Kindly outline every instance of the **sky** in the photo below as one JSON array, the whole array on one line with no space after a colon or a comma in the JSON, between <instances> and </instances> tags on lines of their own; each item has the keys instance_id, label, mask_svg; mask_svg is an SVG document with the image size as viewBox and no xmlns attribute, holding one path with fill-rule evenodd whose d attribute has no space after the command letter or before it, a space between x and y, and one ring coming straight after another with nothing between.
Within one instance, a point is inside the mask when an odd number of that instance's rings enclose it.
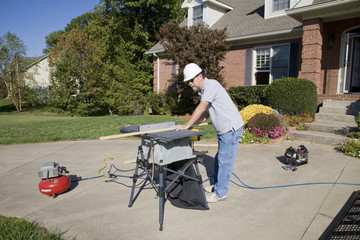
<instances>
[{"instance_id":1,"label":"sky","mask_svg":"<svg viewBox=\"0 0 360 240\"><path fill-rule=\"evenodd\" d=\"M89 11L92 11L95 6L99 4L100 0L0 0L0 37L3 37L8 31L22 40L27 49L26 56L31 57L43 56L42 50L47 47L45 37L54 31L63 30L71 20Z\"/></svg>"}]
</instances>

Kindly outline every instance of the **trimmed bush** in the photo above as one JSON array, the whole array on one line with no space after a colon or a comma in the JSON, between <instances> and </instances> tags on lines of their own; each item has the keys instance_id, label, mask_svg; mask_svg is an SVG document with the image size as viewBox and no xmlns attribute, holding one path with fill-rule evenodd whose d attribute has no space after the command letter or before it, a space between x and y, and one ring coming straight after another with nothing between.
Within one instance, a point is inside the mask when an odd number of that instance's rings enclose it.
<instances>
[{"instance_id":1,"label":"trimmed bush","mask_svg":"<svg viewBox=\"0 0 360 240\"><path fill-rule=\"evenodd\" d=\"M228 92L230 96L240 109L253 104L263 104L265 101L266 94L266 90L268 86L238 86L236 87L230 87Z\"/></svg>"},{"instance_id":2,"label":"trimmed bush","mask_svg":"<svg viewBox=\"0 0 360 240\"><path fill-rule=\"evenodd\" d=\"M253 133L258 137L263 137L268 136L272 138L275 138L282 135L283 131L283 130L280 119L275 115L273 114L258 113L260 114L257 114L249 120L247 126L250 130Z\"/></svg>"},{"instance_id":3,"label":"trimmed bush","mask_svg":"<svg viewBox=\"0 0 360 240\"><path fill-rule=\"evenodd\" d=\"M271 114L275 115L275 114L272 108L259 104L254 104L250 105L241 110L240 113L245 124L254 116L259 113Z\"/></svg>"},{"instance_id":4,"label":"trimmed bush","mask_svg":"<svg viewBox=\"0 0 360 240\"><path fill-rule=\"evenodd\" d=\"M317 89L315 84L311 81L306 79L290 78L283 78L276 80L268 86L267 91L267 105L273 108L278 110L282 113L293 114L304 113L308 113L315 114L317 107Z\"/></svg>"}]
</instances>

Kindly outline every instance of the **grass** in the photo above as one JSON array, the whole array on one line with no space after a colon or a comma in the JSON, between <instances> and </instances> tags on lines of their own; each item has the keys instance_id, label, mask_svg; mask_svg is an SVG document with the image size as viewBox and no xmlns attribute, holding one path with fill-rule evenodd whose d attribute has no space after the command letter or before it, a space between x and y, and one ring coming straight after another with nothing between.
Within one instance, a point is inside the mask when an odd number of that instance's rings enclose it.
<instances>
[{"instance_id":1,"label":"grass","mask_svg":"<svg viewBox=\"0 0 360 240\"><path fill-rule=\"evenodd\" d=\"M59 240L63 239L64 232L61 232L57 230L50 232L46 228L42 227L36 222L30 222L22 218L0 216L0 239L12 240L25 239L49 240Z\"/></svg>"},{"instance_id":2,"label":"grass","mask_svg":"<svg viewBox=\"0 0 360 240\"><path fill-rule=\"evenodd\" d=\"M127 125L134 125L156 123L172 121L176 121L180 123L185 123L186 119L169 116L153 116L149 115L123 116L79 117L73 117L69 116L52 114L45 112L35 111L37 112L26 111L20 114L10 110L12 108L4 106L4 102L0 100L0 110L7 109L6 111L0 112L0 145L31 143L63 141L90 140L97 139L102 136L114 135L120 133L120 128ZM205 133L204 139L216 139L216 133L212 126L202 126L196 128Z\"/></svg>"}]
</instances>

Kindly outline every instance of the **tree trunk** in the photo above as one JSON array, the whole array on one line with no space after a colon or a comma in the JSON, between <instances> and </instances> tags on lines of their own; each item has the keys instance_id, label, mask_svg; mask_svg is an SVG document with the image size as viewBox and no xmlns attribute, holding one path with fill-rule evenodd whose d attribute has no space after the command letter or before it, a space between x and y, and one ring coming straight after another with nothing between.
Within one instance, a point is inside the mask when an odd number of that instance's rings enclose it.
<instances>
[{"instance_id":1,"label":"tree trunk","mask_svg":"<svg viewBox=\"0 0 360 240\"><path fill-rule=\"evenodd\" d=\"M21 110L22 106L21 101L22 103L21 94L21 84L19 74L19 65L17 60L15 60L16 67L15 71L16 83L17 87L16 85L17 93L17 104L16 108L20 114Z\"/></svg>"}]
</instances>

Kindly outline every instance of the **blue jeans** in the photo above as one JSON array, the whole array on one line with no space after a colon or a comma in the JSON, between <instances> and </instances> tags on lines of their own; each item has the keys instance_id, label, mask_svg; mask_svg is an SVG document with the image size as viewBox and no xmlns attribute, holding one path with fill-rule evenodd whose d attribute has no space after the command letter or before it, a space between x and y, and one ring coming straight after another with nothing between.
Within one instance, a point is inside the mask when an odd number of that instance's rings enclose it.
<instances>
[{"instance_id":1,"label":"blue jeans","mask_svg":"<svg viewBox=\"0 0 360 240\"><path fill-rule=\"evenodd\" d=\"M223 134L217 136L218 142L218 151L215 157L214 164L214 191L217 196L222 197L226 195L228 191L228 187L232 173L234 163L236 156L240 138L243 132L243 127L235 131L233 130Z\"/></svg>"}]
</instances>

